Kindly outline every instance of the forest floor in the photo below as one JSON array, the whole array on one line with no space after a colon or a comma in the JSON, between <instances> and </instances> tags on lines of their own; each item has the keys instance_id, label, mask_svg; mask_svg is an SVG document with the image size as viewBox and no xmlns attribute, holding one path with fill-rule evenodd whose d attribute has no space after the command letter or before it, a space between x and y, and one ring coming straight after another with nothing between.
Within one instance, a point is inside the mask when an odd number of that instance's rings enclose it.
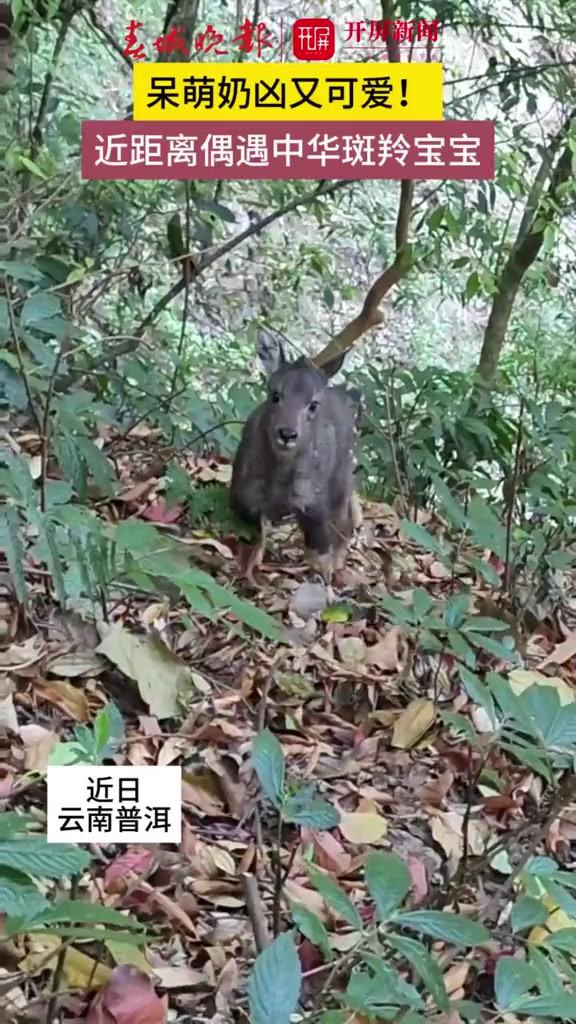
<instances>
[{"instance_id":1,"label":"forest floor","mask_svg":"<svg viewBox=\"0 0 576 1024\"><path fill-rule=\"evenodd\" d=\"M503 947L496 925L505 919L518 864L532 851L568 864L576 834L576 803L555 812L540 774L496 746L481 748L493 729L484 709L473 702L462 684L459 660L450 649L423 652L422 628L394 617L389 598L408 603L418 590L444 600L464 589L472 594L471 612L510 624L490 589L464 566L452 573L440 559L403 535L399 509L365 501L364 520L331 603L327 589L307 576L300 538L292 525L274 532L263 563L251 583L241 575L242 550L233 534L188 527L184 507L168 508L162 492L165 452L155 434L143 426L124 442L111 439L110 450L122 487L114 500L93 499L92 508L109 523L145 521L182 540L192 562L283 623L289 643L277 643L243 627L225 610L211 621L179 603L138 591L110 593L107 602L108 625L120 624L131 637L155 635L173 654L150 680L150 668L121 672L112 647L103 655L96 626L54 601L46 568L28 558L24 570L34 593L33 608L26 617L7 587L3 597L5 628L0 670L4 674L0 806L46 819L45 773L51 753L113 700L122 715L125 737L113 761L121 766L182 765L183 830L180 848L125 844L93 847L93 867L82 880L76 897L132 913L150 929L146 947L87 939L73 941L59 958L62 937L24 934L0 947L0 1008L8 1020L43 1021L56 977L63 1020L88 1020L93 1024L159 1024L166 1019L220 1022L247 1019L243 992L258 930L272 934L276 903L285 922L293 903L302 903L325 924L333 953L345 959L358 934L311 885L304 858L309 857L341 887L366 921L371 914L361 870L367 850L380 849L399 853L412 877L408 908L448 908L457 899L460 912L496 923L494 947L483 955L435 946L448 992L455 1000L493 992L494 958ZM250 759L253 739L266 727L281 741L288 778L314 786L340 812L339 826L325 830L286 823L279 842L283 896L277 892L277 815L260 790ZM521 668L498 656L498 645L477 651L476 671L501 671L518 694L531 683L555 687L563 704L576 699L576 633L559 618L541 623L521 640ZM298 942L308 1008L321 1006L325 982L338 983L322 949L300 933ZM218 458L181 459L195 486L227 483L231 466ZM166 715L185 666L188 692L180 713ZM39 439L31 433L16 440L33 468L38 460ZM425 511L416 520L432 536L443 535L444 524ZM136 974L112 975L114 966L134 964L154 982L148 988ZM480 742L476 747L454 715L468 720ZM484 557L501 576L504 566L486 550ZM486 842L499 840L500 850L485 857ZM247 881L257 879L257 900Z\"/></svg>"}]
</instances>

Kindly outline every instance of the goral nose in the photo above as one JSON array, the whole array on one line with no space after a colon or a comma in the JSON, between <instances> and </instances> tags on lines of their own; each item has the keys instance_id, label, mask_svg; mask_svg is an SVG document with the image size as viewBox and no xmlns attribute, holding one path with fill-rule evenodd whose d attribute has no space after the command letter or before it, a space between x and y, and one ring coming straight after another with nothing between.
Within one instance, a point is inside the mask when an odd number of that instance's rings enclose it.
<instances>
[{"instance_id":1,"label":"goral nose","mask_svg":"<svg viewBox=\"0 0 576 1024\"><path fill-rule=\"evenodd\" d=\"M296 440L298 435L297 432L289 428L282 427L277 429L278 436L283 443L286 444Z\"/></svg>"}]
</instances>

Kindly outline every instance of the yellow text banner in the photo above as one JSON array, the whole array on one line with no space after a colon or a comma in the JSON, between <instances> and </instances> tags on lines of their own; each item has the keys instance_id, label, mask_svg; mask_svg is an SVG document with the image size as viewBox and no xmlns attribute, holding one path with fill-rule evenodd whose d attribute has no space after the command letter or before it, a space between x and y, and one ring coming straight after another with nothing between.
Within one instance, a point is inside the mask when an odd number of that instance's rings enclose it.
<instances>
[{"instance_id":1,"label":"yellow text banner","mask_svg":"<svg viewBox=\"0 0 576 1024\"><path fill-rule=\"evenodd\" d=\"M159 62L133 65L134 120L173 121L394 121L443 120L443 67L441 63L422 64L358 63L300 64L272 63L216 63L204 64Z\"/></svg>"}]
</instances>

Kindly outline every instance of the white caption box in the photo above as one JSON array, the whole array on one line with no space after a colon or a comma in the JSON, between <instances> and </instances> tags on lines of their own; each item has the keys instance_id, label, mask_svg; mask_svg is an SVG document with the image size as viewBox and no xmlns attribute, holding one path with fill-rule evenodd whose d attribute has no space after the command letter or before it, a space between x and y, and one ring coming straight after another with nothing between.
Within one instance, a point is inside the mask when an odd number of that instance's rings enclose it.
<instances>
[{"instance_id":1,"label":"white caption box","mask_svg":"<svg viewBox=\"0 0 576 1024\"><path fill-rule=\"evenodd\" d=\"M145 767L83 766L55 766L47 768L47 839L49 843L127 843L181 843L181 768L177 766Z\"/></svg>"}]
</instances>

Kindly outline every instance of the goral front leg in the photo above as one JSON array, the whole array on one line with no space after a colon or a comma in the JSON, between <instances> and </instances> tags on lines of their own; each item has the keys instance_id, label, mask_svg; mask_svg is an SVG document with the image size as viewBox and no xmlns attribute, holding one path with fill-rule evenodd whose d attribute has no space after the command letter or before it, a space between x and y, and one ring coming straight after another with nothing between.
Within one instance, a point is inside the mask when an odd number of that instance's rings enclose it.
<instances>
[{"instance_id":1,"label":"goral front leg","mask_svg":"<svg viewBox=\"0 0 576 1024\"><path fill-rule=\"evenodd\" d=\"M328 520L323 515L316 513L300 513L298 517L298 522L303 533L307 559L311 568L321 576L327 586L330 586L332 575L332 564L331 541Z\"/></svg>"}]
</instances>

